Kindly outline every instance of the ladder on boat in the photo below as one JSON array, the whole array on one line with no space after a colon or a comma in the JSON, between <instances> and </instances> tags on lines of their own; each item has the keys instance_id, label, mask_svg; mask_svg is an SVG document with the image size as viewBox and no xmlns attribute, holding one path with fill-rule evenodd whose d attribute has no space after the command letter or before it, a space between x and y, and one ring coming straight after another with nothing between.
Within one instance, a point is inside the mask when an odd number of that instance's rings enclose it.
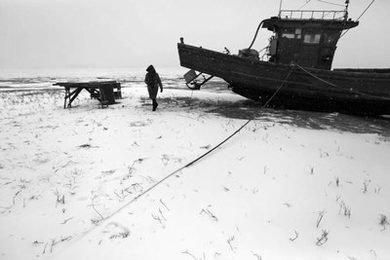
<instances>
[{"instance_id":1,"label":"ladder on boat","mask_svg":"<svg viewBox=\"0 0 390 260\"><path fill-rule=\"evenodd\" d=\"M183 75L186 82L186 85L189 89L194 90L200 90L201 87L214 77L215 76L210 76L206 77L203 72L198 73L194 70L192 69ZM203 78L199 83L199 79L198 79L201 75Z\"/></svg>"}]
</instances>

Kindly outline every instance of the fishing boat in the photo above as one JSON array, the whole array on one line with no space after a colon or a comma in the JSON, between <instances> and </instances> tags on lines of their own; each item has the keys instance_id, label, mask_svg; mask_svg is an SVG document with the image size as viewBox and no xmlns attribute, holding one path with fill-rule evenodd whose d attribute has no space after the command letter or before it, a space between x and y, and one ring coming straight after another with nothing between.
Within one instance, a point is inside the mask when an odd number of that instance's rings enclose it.
<instances>
[{"instance_id":1,"label":"fishing boat","mask_svg":"<svg viewBox=\"0 0 390 260\"><path fill-rule=\"evenodd\" d=\"M348 18L348 0L344 10L321 11L313 10L280 10L278 15L264 20L259 24L254 39L248 48L243 49L236 55L230 54L228 50L220 52L186 44L182 37L177 45L181 66L191 69L184 76L187 86L192 89L199 89L213 77L218 77L227 82L232 91L247 98L260 102L263 107L333 112L364 115L390 115L390 69L360 69L356 68L332 69L332 64L338 41L347 31L358 26L359 22ZM259 55L260 52L252 48L260 28L268 29L273 32L264 55Z\"/></svg>"}]
</instances>

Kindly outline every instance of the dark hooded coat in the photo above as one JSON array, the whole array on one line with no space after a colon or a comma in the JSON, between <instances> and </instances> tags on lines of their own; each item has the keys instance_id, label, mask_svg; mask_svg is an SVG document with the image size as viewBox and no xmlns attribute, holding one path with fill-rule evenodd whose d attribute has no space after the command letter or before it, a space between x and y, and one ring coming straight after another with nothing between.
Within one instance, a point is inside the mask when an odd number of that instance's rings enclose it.
<instances>
[{"instance_id":1,"label":"dark hooded coat","mask_svg":"<svg viewBox=\"0 0 390 260\"><path fill-rule=\"evenodd\" d=\"M158 74L152 65L151 65L145 70L147 70L147 74L146 74L144 82L146 83L148 89L149 97L152 99L156 99L159 86L162 90L162 83L160 78Z\"/></svg>"}]
</instances>

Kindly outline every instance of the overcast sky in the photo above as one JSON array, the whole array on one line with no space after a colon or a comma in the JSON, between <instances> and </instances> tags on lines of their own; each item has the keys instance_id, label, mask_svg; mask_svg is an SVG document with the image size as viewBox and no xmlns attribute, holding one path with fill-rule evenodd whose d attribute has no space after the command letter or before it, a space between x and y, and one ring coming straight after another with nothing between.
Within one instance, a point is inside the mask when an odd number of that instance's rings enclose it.
<instances>
[{"instance_id":1,"label":"overcast sky","mask_svg":"<svg viewBox=\"0 0 390 260\"><path fill-rule=\"evenodd\" d=\"M46 68L91 67L111 68L122 67L143 67L151 63L161 66L170 67L179 66L176 44L181 36L185 38L186 43L222 51L225 46L235 53L240 49L248 46L259 22L264 19L277 14L279 7L279 0L117 0L0 0L0 68ZM390 35L388 27L390 11L390 0L377 0L361 21L360 26L350 31L339 43L334 65L338 67L390 67ZM351 0L350 17L357 18L372 0ZM266 30L262 30L254 47L260 49L265 46L270 35ZM307 0L283 0L284 8L299 9ZM306 8L317 8L340 9L341 7L327 5L313 0ZM341 5L345 0L327 0Z\"/></svg>"}]
</instances>

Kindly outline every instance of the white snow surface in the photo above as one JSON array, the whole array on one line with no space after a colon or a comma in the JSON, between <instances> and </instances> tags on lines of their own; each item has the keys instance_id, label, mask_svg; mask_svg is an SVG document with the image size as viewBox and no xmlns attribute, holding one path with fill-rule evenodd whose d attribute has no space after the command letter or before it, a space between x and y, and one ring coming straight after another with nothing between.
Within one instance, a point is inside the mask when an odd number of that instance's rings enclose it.
<instances>
[{"instance_id":1,"label":"white snow surface","mask_svg":"<svg viewBox=\"0 0 390 260\"><path fill-rule=\"evenodd\" d=\"M230 92L194 92L168 88L159 95L159 106L156 112L152 112L146 89L142 84L122 88L123 98L116 104L103 109L85 93L80 94L71 109L63 109L63 92L58 90L37 92L2 92L0 103L0 259L7 259L229 259L390 259L390 134L389 120L357 118L343 115L289 111L261 110L255 105ZM215 151L191 166L166 179L168 175L211 149L236 130L254 115L254 120L239 133ZM138 199L134 199L160 181L164 180Z\"/></svg>"}]
</instances>

